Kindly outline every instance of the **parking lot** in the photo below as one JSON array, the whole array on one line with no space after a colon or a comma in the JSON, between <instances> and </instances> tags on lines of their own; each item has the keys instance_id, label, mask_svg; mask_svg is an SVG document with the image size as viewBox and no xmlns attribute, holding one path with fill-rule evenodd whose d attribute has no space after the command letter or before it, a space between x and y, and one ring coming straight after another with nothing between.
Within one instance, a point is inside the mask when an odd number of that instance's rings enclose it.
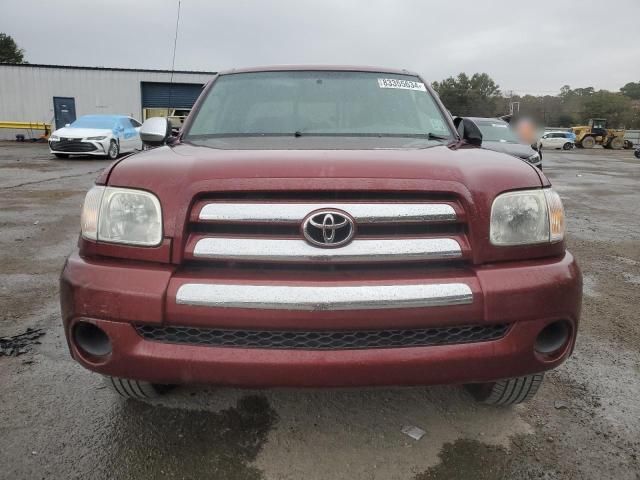
<instances>
[{"instance_id":1,"label":"parking lot","mask_svg":"<svg viewBox=\"0 0 640 480\"><path fill-rule=\"evenodd\" d=\"M23 347L19 356L0 356L0 478L263 478L436 479L459 478L640 479L640 164L631 151L585 150L544 152L544 170L562 197L568 217L569 245L584 273L583 315L575 355L557 370L549 373L539 395L530 403L507 409L479 406L459 387L252 391L206 387L179 388L153 405L122 401L103 386L101 379L70 360L59 316L58 275L78 236L80 209L85 192L107 161L84 158L54 159L44 144L0 143L0 337L9 337L36 328L45 334ZM405 424L424 428L426 435L417 442L400 432Z\"/></svg>"}]
</instances>

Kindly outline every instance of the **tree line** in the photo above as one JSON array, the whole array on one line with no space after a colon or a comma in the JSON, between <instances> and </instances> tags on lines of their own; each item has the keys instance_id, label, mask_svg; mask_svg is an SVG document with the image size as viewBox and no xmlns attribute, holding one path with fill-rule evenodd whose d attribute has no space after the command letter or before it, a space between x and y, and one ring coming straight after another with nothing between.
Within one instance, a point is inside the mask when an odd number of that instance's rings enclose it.
<instances>
[{"instance_id":1,"label":"tree line","mask_svg":"<svg viewBox=\"0 0 640 480\"><path fill-rule=\"evenodd\" d=\"M10 35L0 32L0 63L9 63L16 64L29 63L24 60L24 50L20 49L14 40Z\"/></svg>"},{"instance_id":2,"label":"tree line","mask_svg":"<svg viewBox=\"0 0 640 480\"><path fill-rule=\"evenodd\" d=\"M456 116L496 117L510 113L510 104L515 103L519 104L519 113L533 118L544 125L558 127L567 127L584 124L591 118L607 118L609 127L618 128L636 129L640 128L640 82L629 82L617 92L605 90L596 90L592 87L580 88L572 88L568 85L561 87L557 95L508 95L501 91L498 84L486 73L476 73L470 76L464 73L432 84L447 108Z\"/></svg>"}]
</instances>

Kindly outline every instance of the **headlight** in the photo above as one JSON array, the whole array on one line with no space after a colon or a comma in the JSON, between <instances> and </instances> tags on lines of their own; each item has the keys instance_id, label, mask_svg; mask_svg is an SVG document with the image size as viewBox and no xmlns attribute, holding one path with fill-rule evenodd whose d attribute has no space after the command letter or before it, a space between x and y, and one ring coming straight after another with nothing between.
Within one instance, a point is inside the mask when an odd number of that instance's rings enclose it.
<instances>
[{"instance_id":1,"label":"headlight","mask_svg":"<svg viewBox=\"0 0 640 480\"><path fill-rule=\"evenodd\" d=\"M86 140L90 140L99 141L103 140L107 138L106 136L97 136L93 137L87 137Z\"/></svg>"},{"instance_id":2,"label":"headlight","mask_svg":"<svg viewBox=\"0 0 640 480\"><path fill-rule=\"evenodd\" d=\"M86 195L81 218L81 231L84 238L98 241L116 243L145 246L154 246L160 244L162 237L162 216L160 203L156 196L146 191L112 187L94 186Z\"/></svg>"},{"instance_id":3,"label":"headlight","mask_svg":"<svg viewBox=\"0 0 640 480\"><path fill-rule=\"evenodd\" d=\"M528 157L527 160L528 162L533 163L537 163L540 161L540 157L539 153L534 153L534 154Z\"/></svg>"},{"instance_id":4,"label":"headlight","mask_svg":"<svg viewBox=\"0 0 640 480\"><path fill-rule=\"evenodd\" d=\"M56 141L56 142L60 140L60 138L56 135L52 135L49 137L49 141Z\"/></svg>"},{"instance_id":5,"label":"headlight","mask_svg":"<svg viewBox=\"0 0 640 480\"><path fill-rule=\"evenodd\" d=\"M491 211L490 230L490 240L493 245L505 246L510 245L520 245L562 241L564 237L565 226L563 205L558 194L550 188L545 189L508 192L500 195L494 200Z\"/></svg>"}]
</instances>

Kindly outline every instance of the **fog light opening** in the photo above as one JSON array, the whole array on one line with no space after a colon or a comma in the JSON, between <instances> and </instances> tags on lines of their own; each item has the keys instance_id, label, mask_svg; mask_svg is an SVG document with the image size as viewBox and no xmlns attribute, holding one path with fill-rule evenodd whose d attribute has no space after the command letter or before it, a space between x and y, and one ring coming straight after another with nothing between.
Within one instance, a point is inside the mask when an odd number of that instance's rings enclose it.
<instances>
[{"instance_id":1,"label":"fog light opening","mask_svg":"<svg viewBox=\"0 0 640 480\"><path fill-rule=\"evenodd\" d=\"M534 345L535 350L539 353L547 355L552 354L556 352L565 346L569 338L571 330L569 323L565 321L557 321L548 325L539 333Z\"/></svg>"},{"instance_id":2,"label":"fog light opening","mask_svg":"<svg viewBox=\"0 0 640 480\"><path fill-rule=\"evenodd\" d=\"M104 331L92 323L86 322L78 322L73 329L73 337L76 344L82 351L92 356L101 357L110 354L112 350L110 339Z\"/></svg>"}]
</instances>

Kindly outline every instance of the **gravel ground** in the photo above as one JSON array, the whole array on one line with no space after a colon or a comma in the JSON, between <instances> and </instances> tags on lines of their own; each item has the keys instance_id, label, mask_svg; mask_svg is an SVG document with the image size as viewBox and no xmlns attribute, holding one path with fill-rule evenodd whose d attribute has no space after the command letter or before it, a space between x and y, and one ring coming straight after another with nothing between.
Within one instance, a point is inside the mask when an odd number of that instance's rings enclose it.
<instances>
[{"instance_id":1,"label":"gravel ground","mask_svg":"<svg viewBox=\"0 0 640 480\"><path fill-rule=\"evenodd\" d=\"M582 322L575 356L550 374L534 402L507 410L478 406L458 387L253 391L196 387L178 389L154 405L124 402L105 389L100 379L73 362L68 355L59 316L57 279L65 257L76 243L80 209L84 193L107 161L84 158L57 160L50 157L45 145L0 143L0 337L10 337L34 329L20 345L21 356L0 356L0 479L84 478L365 479L536 478L559 479L640 479L640 256L640 162L629 152L600 150L544 153L545 171L561 194L569 217L569 246L578 259L585 275L585 293ZM418 425L427 434L417 442L399 432L404 425Z\"/></svg>"}]
</instances>

